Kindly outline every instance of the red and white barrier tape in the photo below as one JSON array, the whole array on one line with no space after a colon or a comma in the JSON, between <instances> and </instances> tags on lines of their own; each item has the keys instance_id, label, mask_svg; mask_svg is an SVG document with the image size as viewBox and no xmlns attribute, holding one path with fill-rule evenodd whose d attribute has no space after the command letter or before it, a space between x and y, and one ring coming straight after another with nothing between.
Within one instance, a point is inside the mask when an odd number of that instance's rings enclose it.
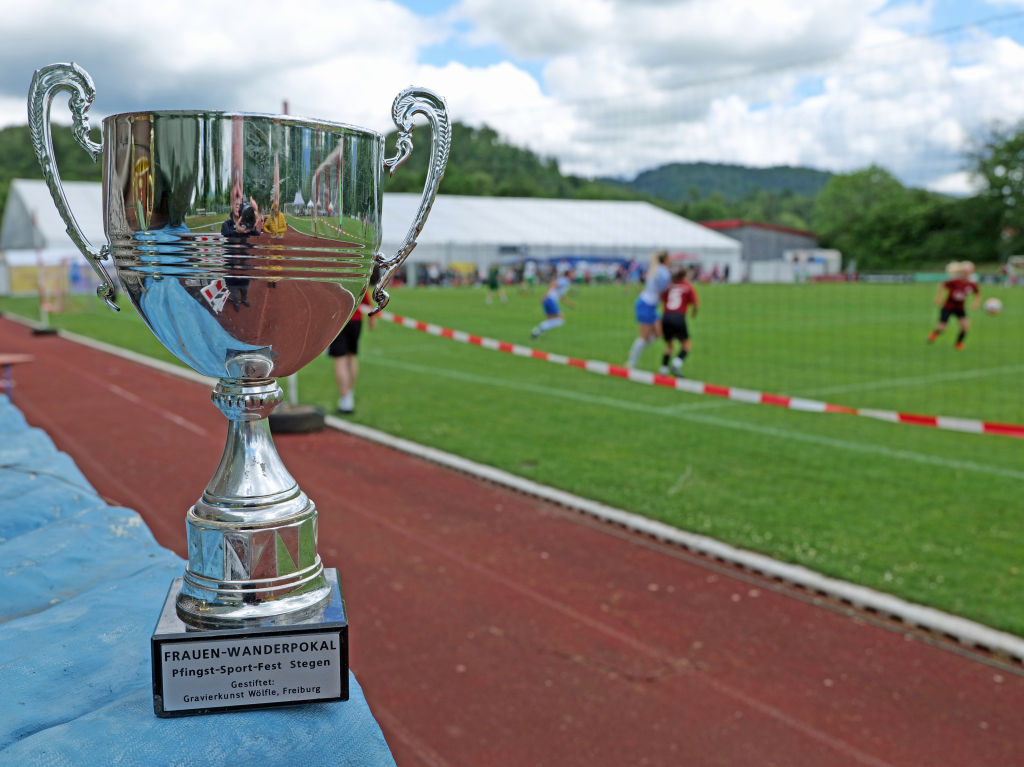
<instances>
[{"instance_id":1,"label":"red and white barrier tape","mask_svg":"<svg viewBox=\"0 0 1024 767\"><path fill-rule=\"evenodd\" d=\"M866 417L890 422L979 434L991 434L1024 439L1024 425L1020 425L943 416L932 416L873 409L848 407L810 399L765 393L741 388L716 385L688 379L662 375L600 361L586 360L555 354L446 328L384 311L379 314L381 319L432 335L518 356L532 358L577 368L593 373L625 379L638 383L674 389L692 394L713 396L750 404L769 405L807 412L836 413Z\"/></svg>"}]
</instances>

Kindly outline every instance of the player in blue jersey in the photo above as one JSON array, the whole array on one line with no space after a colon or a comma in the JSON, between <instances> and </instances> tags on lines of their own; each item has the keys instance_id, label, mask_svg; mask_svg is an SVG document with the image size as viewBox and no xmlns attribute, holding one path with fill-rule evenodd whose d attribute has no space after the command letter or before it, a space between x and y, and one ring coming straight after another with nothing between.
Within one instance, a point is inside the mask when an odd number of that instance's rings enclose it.
<instances>
[{"instance_id":1,"label":"player in blue jersey","mask_svg":"<svg viewBox=\"0 0 1024 767\"><path fill-rule=\"evenodd\" d=\"M550 329L563 325L565 321L559 304L562 300L571 308L576 309L575 304L566 296L571 286L575 273L575 269L570 267L565 273L559 276L550 283L547 293L541 303L547 316L545 320L532 330L531 337L535 339Z\"/></svg>"},{"instance_id":2,"label":"player in blue jersey","mask_svg":"<svg viewBox=\"0 0 1024 767\"><path fill-rule=\"evenodd\" d=\"M671 273L668 268L669 254L664 250L653 253L646 277L645 286L635 304L636 320L639 326L639 335L632 345L626 367L635 368L643 351L662 334L657 309L662 293L666 290L671 282Z\"/></svg>"}]
</instances>

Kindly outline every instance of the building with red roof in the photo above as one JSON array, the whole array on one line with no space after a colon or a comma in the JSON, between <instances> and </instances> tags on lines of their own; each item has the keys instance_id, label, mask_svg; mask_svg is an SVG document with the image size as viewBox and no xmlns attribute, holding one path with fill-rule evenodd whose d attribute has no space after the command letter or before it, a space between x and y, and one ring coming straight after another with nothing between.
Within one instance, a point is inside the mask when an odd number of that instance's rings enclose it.
<instances>
[{"instance_id":1,"label":"building with red roof","mask_svg":"<svg viewBox=\"0 0 1024 767\"><path fill-rule=\"evenodd\" d=\"M703 226L718 232L742 243L742 257L745 262L783 259L785 251L800 250L813 250L818 248L817 238L814 232L772 224L736 219L704 221L698 222Z\"/></svg>"}]
</instances>

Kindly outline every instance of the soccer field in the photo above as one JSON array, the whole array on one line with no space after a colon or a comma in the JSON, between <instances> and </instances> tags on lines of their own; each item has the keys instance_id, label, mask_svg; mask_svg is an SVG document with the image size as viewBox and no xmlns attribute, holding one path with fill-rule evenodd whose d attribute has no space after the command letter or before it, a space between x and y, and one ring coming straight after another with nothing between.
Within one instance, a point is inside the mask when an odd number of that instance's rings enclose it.
<instances>
[{"instance_id":1,"label":"soccer field","mask_svg":"<svg viewBox=\"0 0 1024 767\"><path fill-rule=\"evenodd\" d=\"M356 421L681 527L1024 634L1024 550L1018 538L1024 516L1024 441L891 424L841 415L805 413L683 394L460 344L385 323L363 337ZM1024 423L1024 401L1018 384L1024 369L1024 290L988 288L1006 307L999 317L974 312L966 351L953 351L953 327L932 347L923 342L937 315L932 285L827 284L794 286L704 286L700 316L691 325L695 347L685 368L688 377L719 384L825 399L839 404ZM636 290L606 286L578 288L572 295L579 309L566 309L567 325L532 343L528 332L541 319L540 292L524 296L509 288L509 305L484 306L484 291L476 289L393 290L389 310L418 319L564 354L622 364L636 331L631 312ZM54 324L169 360L135 314L95 312L57 317ZM300 374L301 399L333 409L336 396L329 360L321 357ZM34 301L5 299L0 307L34 315ZM660 347L646 351L643 367L656 368Z\"/></svg>"}]
</instances>

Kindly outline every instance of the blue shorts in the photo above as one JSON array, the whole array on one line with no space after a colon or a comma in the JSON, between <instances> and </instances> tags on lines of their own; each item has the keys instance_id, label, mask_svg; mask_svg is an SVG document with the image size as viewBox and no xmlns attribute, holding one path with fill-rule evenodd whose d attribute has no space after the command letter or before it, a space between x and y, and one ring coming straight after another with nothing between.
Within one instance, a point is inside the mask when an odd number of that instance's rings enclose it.
<instances>
[{"instance_id":1,"label":"blue shorts","mask_svg":"<svg viewBox=\"0 0 1024 767\"><path fill-rule=\"evenodd\" d=\"M657 307L649 304L641 298L638 298L635 304L636 321L641 324L648 324L652 325L658 320L657 311Z\"/></svg>"},{"instance_id":2,"label":"blue shorts","mask_svg":"<svg viewBox=\"0 0 1024 767\"><path fill-rule=\"evenodd\" d=\"M545 297L542 302L542 306L548 317L556 316L562 313L556 300L550 297Z\"/></svg>"}]
</instances>

